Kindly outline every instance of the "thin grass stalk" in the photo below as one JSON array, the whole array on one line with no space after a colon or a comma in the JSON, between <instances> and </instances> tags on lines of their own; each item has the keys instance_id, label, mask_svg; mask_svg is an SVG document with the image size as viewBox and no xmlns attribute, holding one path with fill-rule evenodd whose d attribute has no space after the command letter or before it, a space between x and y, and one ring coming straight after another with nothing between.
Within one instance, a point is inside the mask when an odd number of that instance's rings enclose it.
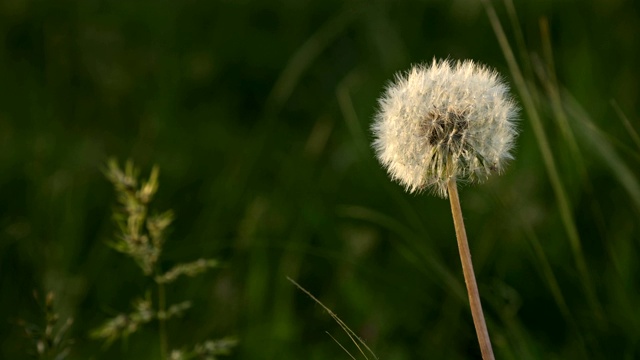
<instances>
[{"instance_id":1,"label":"thin grass stalk","mask_svg":"<svg viewBox=\"0 0 640 360\"><path fill-rule=\"evenodd\" d=\"M573 218L570 202L561 180L553 154L539 115L534 103L533 97L518 65L496 12L490 1L486 0L481 0L506 60L528 116L552 186L560 212L561 219L564 225L582 283L589 302L597 317L603 318L603 311L595 292L588 269L578 231Z\"/></svg>"},{"instance_id":2,"label":"thin grass stalk","mask_svg":"<svg viewBox=\"0 0 640 360\"><path fill-rule=\"evenodd\" d=\"M466 285L469 299L472 316L479 342L483 360L493 360L494 356L482 308L481 302L473 268L472 261L462 214L455 176L448 181L448 190L451 207L455 228L458 246Z\"/></svg>"},{"instance_id":3,"label":"thin grass stalk","mask_svg":"<svg viewBox=\"0 0 640 360\"><path fill-rule=\"evenodd\" d=\"M553 60L553 56L548 22L546 18L540 18L540 28L545 56L546 68L536 56L532 56L536 73L547 93L556 122L560 128L564 138L569 147L573 162L583 183L584 190L590 198L594 198L595 191L584 163L582 155L573 132L571 128L568 116L563 106ZM607 233L603 213L597 201L591 201L590 206L601 239L607 239Z\"/></svg>"},{"instance_id":4,"label":"thin grass stalk","mask_svg":"<svg viewBox=\"0 0 640 360\"><path fill-rule=\"evenodd\" d=\"M160 358L163 360L167 360L168 349L168 345L166 325L166 298L165 287L164 283L158 283L158 312L159 332Z\"/></svg>"},{"instance_id":5,"label":"thin grass stalk","mask_svg":"<svg viewBox=\"0 0 640 360\"><path fill-rule=\"evenodd\" d=\"M515 6L512 0L504 0L503 2L507 11L509 20L511 21L511 25L513 32L515 36L516 46L519 51L519 55L523 65L523 72L527 74L529 78L533 78L533 68L530 57L528 55L528 50L526 46L526 43L522 28L517 16Z\"/></svg>"},{"instance_id":6,"label":"thin grass stalk","mask_svg":"<svg viewBox=\"0 0 640 360\"><path fill-rule=\"evenodd\" d=\"M573 156L573 159L577 166L581 176L586 177L586 169L577 142L569 124L569 120L563 108L559 91L559 87L553 59L553 52L551 42L550 31L547 18L544 17L539 20L544 55L547 68L545 72L539 64L536 68L541 81L547 92L550 100L552 109L555 116L556 122L560 128L564 138Z\"/></svg>"},{"instance_id":7,"label":"thin grass stalk","mask_svg":"<svg viewBox=\"0 0 640 360\"><path fill-rule=\"evenodd\" d=\"M412 240L424 235L413 230L406 225L391 217L368 208L357 206L342 206L338 208L337 213L341 216L352 219L369 222L398 234L403 241L393 243L401 254L421 271L426 276L430 277L435 281L441 283L443 287L449 291L458 299L464 300L465 296L464 290L460 282L443 262L440 258L435 256L434 253L423 247L417 247Z\"/></svg>"},{"instance_id":8,"label":"thin grass stalk","mask_svg":"<svg viewBox=\"0 0 640 360\"><path fill-rule=\"evenodd\" d=\"M611 104L618 116L622 121L628 133L634 142L636 146L640 149L640 136L631 123L620 107L615 100L611 100Z\"/></svg>"},{"instance_id":9,"label":"thin grass stalk","mask_svg":"<svg viewBox=\"0 0 640 360\"><path fill-rule=\"evenodd\" d=\"M373 359L378 360L378 358L368 345L353 331L330 309L319 300L310 292L304 288L291 278L287 276L287 280L289 281L300 290L303 292L324 309L336 322L342 329L354 344L357 348L362 356L367 360L370 358L366 354L368 353L373 356ZM354 358L340 343L336 341L352 358ZM329 334L329 335L335 342L335 338Z\"/></svg>"}]
</instances>

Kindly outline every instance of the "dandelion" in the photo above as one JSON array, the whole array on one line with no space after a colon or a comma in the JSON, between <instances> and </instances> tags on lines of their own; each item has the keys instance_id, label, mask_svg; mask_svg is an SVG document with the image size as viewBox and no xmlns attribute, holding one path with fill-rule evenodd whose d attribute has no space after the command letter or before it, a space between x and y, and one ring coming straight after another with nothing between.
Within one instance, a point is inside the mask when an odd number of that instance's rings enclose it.
<instances>
[{"instance_id":1,"label":"dandelion","mask_svg":"<svg viewBox=\"0 0 640 360\"><path fill-rule=\"evenodd\" d=\"M443 198L447 198L447 181L452 178L467 182L481 182L493 173L501 172L507 160L512 158L510 153L516 133L514 122L517 112L517 107L508 95L508 87L501 82L497 73L469 60L463 62L435 61L429 66L416 66L406 73L397 75L395 82L389 85L379 102L379 111L376 115L372 129L375 136L374 145L378 159L387 169L393 179L399 181L411 193L430 189Z\"/></svg>"},{"instance_id":2,"label":"dandelion","mask_svg":"<svg viewBox=\"0 0 640 360\"><path fill-rule=\"evenodd\" d=\"M449 197L451 205L459 251L473 319L483 359L495 359L483 313L473 268L457 190L457 181L470 182L481 182L494 173L500 173L508 160L512 159L511 151L516 134L515 120L518 113L517 107L509 95L508 86L503 83L496 72L469 60L455 62L434 60L430 66L415 66L405 74L397 75L395 81L389 85L379 101L379 109L372 127L375 138L373 145L379 160L388 171L392 179L399 181L409 193L420 192L428 188L443 198Z\"/></svg>"}]
</instances>

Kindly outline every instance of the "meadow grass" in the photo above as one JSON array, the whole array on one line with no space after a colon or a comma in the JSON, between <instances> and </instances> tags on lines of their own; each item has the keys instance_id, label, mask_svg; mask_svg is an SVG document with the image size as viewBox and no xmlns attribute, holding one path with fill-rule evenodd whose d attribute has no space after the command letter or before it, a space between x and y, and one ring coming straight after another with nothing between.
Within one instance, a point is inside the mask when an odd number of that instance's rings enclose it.
<instances>
[{"instance_id":1,"label":"meadow grass","mask_svg":"<svg viewBox=\"0 0 640 360\"><path fill-rule=\"evenodd\" d=\"M130 160L122 170L116 160L109 161L105 175L112 183L116 191L119 205L114 214L119 230L114 240L109 243L112 248L132 258L146 277L155 285L155 289L147 289L144 295L133 300L133 311L116 315L91 332L91 337L106 341L107 346L119 339L126 340L153 320L157 322L159 351L158 356L161 360L216 359L223 355L228 355L238 341L230 337L217 340L208 340L192 345L171 348L166 322L172 318L181 317L192 305L190 300L168 305L166 298L167 287L181 277L194 277L219 266L218 260L202 258L192 262L177 264L167 270L162 269L161 262L168 229L173 221L174 216L171 210L156 214L150 213L149 205L153 199L159 187L159 168L154 166L147 181L139 181L139 171ZM156 296L155 302L151 296Z\"/></svg>"},{"instance_id":2,"label":"meadow grass","mask_svg":"<svg viewBox=\"0 0 640 360\"><path fill-rule=\"evenodd\" d=\"M340 1L269 4L252 0L243 2L68 4L3 2L0 29L6 44L0 51L0 176L2 213L0 240L0 310L6 326L0 327L0 358L21 359L38 350L16 318L45 330L47 322L32 295L34 287L55 291L59 327L74 318L64 337L73 339L67 358L156 359L183 345L188 352L214 334L235 334L240 341L228 359L309 359L350 358L337 342L356 358L364 358L326 311L285 279L288 275L340 318L381 359L469 359L479 354L457 257L448 204L440 199L409 196L389 180L374 158L368 131L377 98L391 74L434 57L475 58L500 70L515 87L523 111L516 157L504 174L480 188L460 187L471 251L497 359L632 359L640 357L639 229L640 199L636 66L639 53L633 41L640 32L631 2L493 2L440 2ZM163 190L155 196L158 208L173 208L177 216L156 274L145 276L141 267L104 244L113 240L113 195L99 168L111 154L134 159L145 168L157 162L163 170ZM167 346L160 348L160 322L156 316L131 336L108 347L87 336L107 319L151 309L157 316L161 297L156 278L180 263L199 258L218 258L228 266L170 285L164 309L188 299L194 307L166 323Z\"/></svg>"}]
</instances>

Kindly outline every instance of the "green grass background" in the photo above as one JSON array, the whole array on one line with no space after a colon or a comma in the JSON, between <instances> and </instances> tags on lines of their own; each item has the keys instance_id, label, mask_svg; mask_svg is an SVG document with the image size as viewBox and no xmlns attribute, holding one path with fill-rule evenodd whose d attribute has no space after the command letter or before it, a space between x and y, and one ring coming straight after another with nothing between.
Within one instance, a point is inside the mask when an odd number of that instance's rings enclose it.
<instances>
[{"instance_id":1,"label":"green grass background","mask_svg":"<svg viewBox=\"0 0 640 360\"><path fill-rule=\"evenodd\" d=\"M111 214L116 202L113 189L101 172L110 156L133 159L147 175L153 164L161 166L160 189L153 208L174 210L177 218L165 248L163 268L200 257L218 257L226 267L168 287L168 303L191 299L194 306L183 318L168 322L171 349L226 335L238 336L240 343L231 359L346 359L350 358L325 332L329 332L355 355L357 350L327 313L285 279L290 275L342 318L383 359L479 359L479 351L467 302L448 201L428 195L409 195L389 179L374 158L369 128L379 94L396 72L435 58L474 59L500 70L523 108L515 159L504 174L478 186L462 187L461 197L477 278L497 359L640 359L640 166L639 123L640 6L635 1L516 1L511 15L508 2L494 2L524 80L518 85L518 72L506 58L481 1L312 1L286 0L86 1L2 0L0 6L0 359L26 359L29 345L16 321L40 322L43 317L31 291L55 291L59 315L74 318L72 359L157 359L159 351L155 324L108 348L87 335L108 317L130 310L131 301L149 285L132 261L105 245L116 233Z\"/></svg>"}]
</instances>

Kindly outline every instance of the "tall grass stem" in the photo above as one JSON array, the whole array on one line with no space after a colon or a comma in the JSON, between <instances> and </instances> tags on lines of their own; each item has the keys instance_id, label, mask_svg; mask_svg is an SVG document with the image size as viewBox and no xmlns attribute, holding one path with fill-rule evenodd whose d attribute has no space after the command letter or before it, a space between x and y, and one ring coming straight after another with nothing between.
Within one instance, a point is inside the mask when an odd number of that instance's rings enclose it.
<instances>
[{"instance_id":1,"label":"tall grass stem","mask_svg":"<svg viewBox=\"0 0 640 360\"><path fill-rule=\"evenodd\" d=\"M534 102L533 96L516 60L515 56L510 46L495 9L489 0L481 0L497 39L501 47L517 88L520 93L524 108L528 116L552 187L558 204L561 219L564 225L573 254L577 269L589 303L597 317L603 319L603 309L597 297L596 292L592 283L577 227L573 218L573 212L568 195L561 180L549 141L544 130L540 116Z\"/></svg>"},{"instance_id":2,"label":"tall grass stem","mask_svg":"<svg viewBox=\"0 0 640 360\"><path fill-rule=\"evenodd\" d=\"M472 261L462 214L455 177L451 177L447 184L452 213L454 221L456 235L463 271L469 299L472 316L479 342L483 360L493 360L494 356L483 312L480 298L473 268Z\"/></svg>"},{"instance_id":3,"label":"tall grass stem","mask_svg":"<svg viewBox=\"0 0 640 360\"><path fill-rule=\"evenodd\" d=\"M160 352L160 356L161 360L167 360L168 349L168 345L166 325L166 304L165 283L158 283L158 310L159 334Z\"/></svg>"}]
</instances>

